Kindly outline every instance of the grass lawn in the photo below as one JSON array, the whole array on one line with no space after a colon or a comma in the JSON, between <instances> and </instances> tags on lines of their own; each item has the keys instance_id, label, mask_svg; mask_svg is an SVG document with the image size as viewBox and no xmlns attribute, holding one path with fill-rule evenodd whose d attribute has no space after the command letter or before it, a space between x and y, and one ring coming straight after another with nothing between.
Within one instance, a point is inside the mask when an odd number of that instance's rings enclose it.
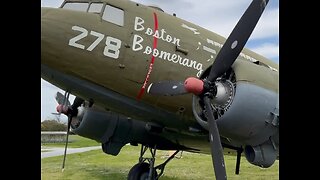
<instances>
[{"instance_id":1,"label":"grass lawn","mask_svg":"<svg viewBox=\"0 0 320 180\"><path fill-rule=\"evenodd\" d=\"M63 173L61 170L63 156L45 158L41 160L41 180L58 180L56 179L81 180L93 179L102 180L127 180L127 175L131 167L138 162L138 158L140 151L140 146L136 147L130 146L125 146L117 157L105 154L100 150L95 150L83 153L73 154L67 155L66 162L66 167ZM214 179L212 164L210 155L198 154L183 152L182 159L174 159L169 163L167 165L164 174L160 179L163 180L208 180ZM279 180L279 161L276 161L272 167L265 169L249 164L243 156L241 160L240 175L234 175L236 156L225 155L226 166L228 179L245 180ZM157 155L156 164L162 163L165 160L160 157L166 155L167 151L157 151Z\"/></svg>"}]
</instances>

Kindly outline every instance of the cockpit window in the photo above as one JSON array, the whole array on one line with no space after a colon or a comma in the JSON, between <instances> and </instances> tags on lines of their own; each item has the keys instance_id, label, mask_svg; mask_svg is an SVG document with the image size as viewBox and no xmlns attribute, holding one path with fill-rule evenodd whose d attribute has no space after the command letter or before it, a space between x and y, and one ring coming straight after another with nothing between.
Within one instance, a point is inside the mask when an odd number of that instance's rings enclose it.
<instances>
[{"instance_id":1,"label":"cockpit window","mask_svg":"<svg viewBox=\"0 0 320 180\"><path fill-rule=\"evenodd\" d=\"M90 4L86 3L73 3L71 2L69 3L70 2L66 3L63 7L64 9L68 9L73 10L86 12L88 8L88 5Z\"/></svg>"},{"instance_id":2,"label":"cockpit window","mask_svg":"<svg viewBox=\"0 0 320 180\"><path fill-rule=\"evenodd\" d=\"M124 11L121 9L108 5L106 5L102 18L103 19L109 22L116 24L120 26L123 26L124 22Z\"/></svg>"},{"instance_id":3,"label":"cockpit window","mask_svg":"<svg viewBox=\"0 0 320 180\"><path fill-rule=\"evenodd\" d=\"M103 5L103 3L91 3L88 11L90 13L100 13L102 9Z\"/></svg>"}]
</instances>

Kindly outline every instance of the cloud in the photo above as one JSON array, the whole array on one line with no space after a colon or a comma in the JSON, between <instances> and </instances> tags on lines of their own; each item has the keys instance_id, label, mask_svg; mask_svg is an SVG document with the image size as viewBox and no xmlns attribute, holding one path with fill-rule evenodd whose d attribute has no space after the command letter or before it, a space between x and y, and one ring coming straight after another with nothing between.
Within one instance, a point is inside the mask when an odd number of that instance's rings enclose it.
<instances>
[{"instance_id":1,"label":"cloud","mask_svg":"<svg viewBox=\"0 0 320 180\"><path fill-rule=\"evenodd\" d=\"M251 39L256 39L267 38L272 37L279 36L279 8L275 8L277 9L273 9L265 11L257 25L251 36Z\"/></svg>"},{"instance_id":2,"label":"cloud","mask_svg":"<svg viewBox=\"0 0 320 180\"><path fill-rule=\"evenodd\" d=\"M183 0L173 1L169 3L165 1L160 0L156 1L140 0L135 1L147 5L155 3L160 7L166 12L170 14L175 13L178 17L215 32L223 36L228 36L243 12L244 12L250 1L246 0L236 0L238 1L230 0L202 0L200 4L199 1L189 0Z\"/></svg>"},{"instance_id":3,"label":"cloud","mask_svg":"<svg viewBox=\"0 0 320 180\"><path fill-rule=\"evenodd\" d=\"M262 44L254 48L251 48L251 50L266 57L273 58L275 58L279 56L279 46L278 44L270 43L266 43Z\"/></svg>"}]
</instances>

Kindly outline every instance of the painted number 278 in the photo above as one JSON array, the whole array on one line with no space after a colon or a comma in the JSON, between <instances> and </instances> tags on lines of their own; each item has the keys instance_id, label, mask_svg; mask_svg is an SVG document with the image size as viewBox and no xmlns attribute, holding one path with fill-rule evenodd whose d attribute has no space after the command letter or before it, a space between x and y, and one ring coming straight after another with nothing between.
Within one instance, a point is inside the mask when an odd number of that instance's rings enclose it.
<instances>
[{"instance_id":1,"label":"painted number 278","mask_svg":"<svg viewBox=\"0 0 320 180\"><path fill-rule=\"evenodd\" d=\"M120 51L121 44L121 40L118 39L113 37L107 36L106 39L105 47L103 53L106 56L116 59L118 59ZM85 49L85 46L81 44L80 44L76 42L88 36L88 31L84 28L77 26L73 26L72 29L73 30L82 32L80 34L70 39L68 44L71 46L82 49ZM104 39L105 35L101 33L93 31L90 31L90 35L97 37L97 39L85 50L91 51Z\"/></svg>"}]
</instances>

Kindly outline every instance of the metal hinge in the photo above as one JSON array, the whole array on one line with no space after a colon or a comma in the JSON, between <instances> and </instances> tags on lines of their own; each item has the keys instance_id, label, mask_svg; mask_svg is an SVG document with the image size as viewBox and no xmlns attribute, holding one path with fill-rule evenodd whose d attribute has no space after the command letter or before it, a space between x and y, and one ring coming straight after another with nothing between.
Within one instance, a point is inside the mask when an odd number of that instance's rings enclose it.
<instances>
[{"instance_id":1,"label":"metal hinge","mask_svg":"<svg viewBox=\"0 0 320 180\"><path fill-rule=\"evenodd\" d=\"M279 125L279 109L277 108L275 108L273 112L270 112L267 119L266 118L266 123L271 124L276 127L280 126Z\"/></svg>"}]
</instances>

